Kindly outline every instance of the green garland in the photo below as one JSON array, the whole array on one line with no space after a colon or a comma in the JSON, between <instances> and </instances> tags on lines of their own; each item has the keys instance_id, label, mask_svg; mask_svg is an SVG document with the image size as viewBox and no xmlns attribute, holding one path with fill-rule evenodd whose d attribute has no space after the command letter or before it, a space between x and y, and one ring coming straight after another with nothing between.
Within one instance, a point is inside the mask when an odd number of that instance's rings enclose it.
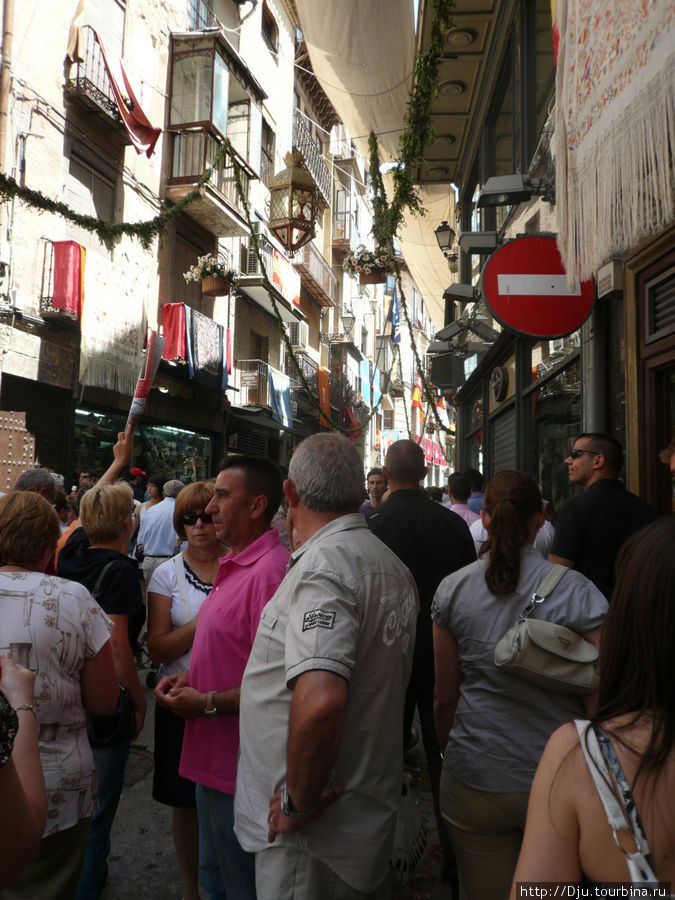
<instances>
[{"instance_id":1,"label":"green garland","mask_svg":"<svg viewBox=\"0 0 675 900\"><path fill-rule=\"evenodd\" d=\"M197 187L188 194L183 199L152 219L136 223L123 222L115 223L108 220L78 213L62 202L52 200L39 192L18 184L11 176L0 172L0 194L3 202L16 199L40 211L56 214L91 233L96 234L101 242L109 246L117 242L123 235L138 239L144 249L149 249L154 239L162 235L170 221L180 214L194 201L201 199L200 188L210 180L212 172L225 156L226 148L221 146L213 162L213 166L207 168L197 182Z\"/></svg>"}]
</instances>

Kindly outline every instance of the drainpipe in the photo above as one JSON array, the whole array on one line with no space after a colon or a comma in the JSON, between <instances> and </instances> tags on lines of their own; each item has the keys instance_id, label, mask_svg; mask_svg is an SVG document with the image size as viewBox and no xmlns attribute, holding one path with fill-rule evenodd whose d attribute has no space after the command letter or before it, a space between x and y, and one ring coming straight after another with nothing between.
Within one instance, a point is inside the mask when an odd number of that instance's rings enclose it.
<instances>
[{"instance_id":1,"label":"drainpipe","mask_svg":"<svg viewBox=\"0 0 675 900\"><path fill-rule=\"evenodd\" d=\"M14 0L3 0L3 18L2 59L0 70L0 169L4 170L5 154L8 126L9 92L11 72L14 10Z\"/></svg>"}]
</instances>

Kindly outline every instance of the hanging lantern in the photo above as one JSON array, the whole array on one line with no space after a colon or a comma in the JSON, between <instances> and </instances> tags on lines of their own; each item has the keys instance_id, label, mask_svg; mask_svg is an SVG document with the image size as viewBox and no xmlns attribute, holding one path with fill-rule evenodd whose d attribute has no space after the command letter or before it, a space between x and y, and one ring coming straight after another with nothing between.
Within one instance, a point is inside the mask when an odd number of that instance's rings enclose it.
<instances>
[{"instance_id":1,"label":"hanging lantern","mask_svg":"<svg viewBox=\"0 0 675 900\"><path fill-rule=\"evenodd\" d=\"M291 256L301 247L315 236L314 228L317 212L317 186L304 164L304 159L301 151L295 150L286 154L284 161L288 167L277 174L269 181L270 197L270 210L269 227Z\"/></svg>"}]
</instances>

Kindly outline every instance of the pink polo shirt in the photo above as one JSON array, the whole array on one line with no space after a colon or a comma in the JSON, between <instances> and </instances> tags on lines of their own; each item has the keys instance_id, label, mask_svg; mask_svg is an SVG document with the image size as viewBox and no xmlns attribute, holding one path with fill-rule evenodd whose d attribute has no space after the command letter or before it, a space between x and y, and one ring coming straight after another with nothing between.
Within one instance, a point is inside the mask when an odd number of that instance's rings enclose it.
<instances>
[{"instance_id":1,"label":"pink polo shirt","mask_svg":"<svg viewBox=\"0 0 675 900\"><path fill-rule=\"evenodd\" d=\"M200 609L190 664L190 685L202 693L227 690L240 686L263 608L271 598L285 575L289 554L274 529L270 529L238 555L231 553L222 558L212 590ZM228 794L234 793L239 742L239 715L225 715L217 718L202 717L186 720L179 773L185 778Z\"/></svg>"}]
</instances>

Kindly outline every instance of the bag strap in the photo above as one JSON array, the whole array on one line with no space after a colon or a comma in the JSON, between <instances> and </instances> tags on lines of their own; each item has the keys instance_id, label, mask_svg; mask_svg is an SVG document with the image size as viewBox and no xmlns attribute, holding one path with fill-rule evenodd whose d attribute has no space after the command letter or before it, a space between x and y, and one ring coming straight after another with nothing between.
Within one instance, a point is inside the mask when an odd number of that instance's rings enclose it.
<instances>
[{"instance_id":1,"label":"bag strap","mask_svg":"<svg viewBox=\"0 0 675 900\"><path fill-rule=\"evenodd\" d=\"M90 592L96 601L98 602L101 586L106 574L111 567L117 560L109 560L100 571L94 586Z\"/></svg>"},{"instance_id":2,"label":"bag strap","mask_svg":"<svg viewBox=\"0 0 675 900\"><path fill-rule=\"evenodd\" d=\"M625 856L632 883L659 882L649 861L649 849L627 780L609 740L602 730L598 728L598 735L588 720L575 720L580 743L591 775L604 808L616 844ZM618 838L618 831L630 832L636 845L636 850L631 853L622 846ZM613 775L621 793L625 808L621 806L612 787Z\"/></svg>"},{"instance_id":3,"label":"bag strap","mask_svg":"<svg viewBox=\"0 0 675 900\"><path fill-rule=\"evenodd\" d=\"M531 614L537 604L542 603L552 592L561 580L565 574L569 571L569 567L559 564L553 564L539 584L533 595L531 600L521 614L521 619L525 618Z\"/></svg>"},{"instance_id":4,"label":"bag strap","mask_svg":"<svg viewBox=\"0 0 675 900\"><path fill-rule=\"evenodd\" d=\"M185 620L184 624L190 621L192 617L190 608L187 584L182 553L180 553L173 558L176 574L177 585L181 600L181 609Z\"/></svg>"}]
</instances>

